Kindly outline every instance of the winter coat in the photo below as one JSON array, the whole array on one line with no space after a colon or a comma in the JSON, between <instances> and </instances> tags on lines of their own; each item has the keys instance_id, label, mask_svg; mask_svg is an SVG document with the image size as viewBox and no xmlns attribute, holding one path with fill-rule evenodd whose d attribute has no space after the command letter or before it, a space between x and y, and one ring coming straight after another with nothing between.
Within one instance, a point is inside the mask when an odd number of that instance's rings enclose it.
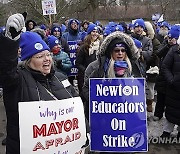
<instances>
[{"instance_id":1,"label":"winter coat","mask_svg":"<svg viewBox=\"0 0 180 154\"><path fill-rule=\"evenodd\" d=\"M163 43L164 39L164 36L160 35L161 34L156 34L156 38L161 42L159 43Z\"/></svg>"},{"instance_id":2,"label":"winter coat","mask_svg":"<svg viewBox=\"0 0 180 154\"><path fill-rule=\"evenodd\" d=\"M138 39L142 44L142 53L145 60L147 63L150 59L153 51L153 47L151 39L146 36L140 35L132 34L132 37Z\"/></svg>"},{"instance_id":3,"label":"winter coat","mask_svg":"<svg viewBox=\"0 0 180 154\"><path fill-rule=\"evenodd\" d=\"M178 46L173 46L167 54L167 55L164 60L162 66L162 70L164 77L167 82L166 94L165 105L166 103L165 115L168 121L175 124L180 125L180 113L179 115L180 109L180 50Z\"/></svg>"},{"instance_id":4,"label":"winter coat","mask_svg":"<svg viewBox=\"0 0 180 154\"><path fill-rule=\"evenodd\" d=\"M163 73L162 75L162 71L161 69L162 63L164 59L169 51L171 47L176 46L178 45L176 45L170 46L167 41L166 39L163 43L164 44L161 44L157 52L157 56L159 57L159 66L160 70L159 71L159 75L157 76L156 83L156 87L157 91L165 94L166 92L166 87L167 83L165 79Z\"/></svg>"},{"instance_id":5,"label":"winter coat","mask_svg":"<svg viewBox=\"0 0 180 154\"><path fill-rule=\"evenodd\" d=\"M146 67L147 71L146 70L147 81L150 82L155 83L158 75L159 73L159 57L157 56L157 52L160 45L160 42L155 37L152 39L153 51L153 52L150 59L147 63L147 69Z\"/></svg>"},{"instance_id":6,"label":"winter coat","mask_svg":"<svg viewBox=\"0 0 180 154\"><path fill-rule=\"evenodd\" d=\"M95 60L96 60L96 56L97 52L95 49L92 54L89 54L89 50L84 46L86 45L82 45L80 48L80 49L77 55L76 61L76 65L78 69L78 73L79 72L83 74L84 74L85 70L89 64Z\"/></svg>"},{"instance_id":7,"label":"winter coat","mask_svg":"<svg viewBox=\"0 0 180 154\"><path fill-rule=\"evenodd\" d=\"M59 100L72 97L78 96L76 92L71 85L67 87L63 86L62 81L67 79L63 74L56 72L52 69L50 74L44 76L39 72L23 66L17 68L17 50L19 46L19 41L13 41L1 35L0 38L0 55L1 59L0 64L0 80L2 81L4 102L7 118L7 133L6 154L20 154L19 128L18 102L25 102L43 100L55 100L47 91L48 90Z\"/></svg>"},{"instance_id":8,"label":"winter coat","mask_svg":"<svg viewBox=\"0 0 180 154\"><path fill-rule=\"evenodd\" d=\"M124 33L118 31L112 33L107 37L105 39L102 43L100 47L99 55L98 59L88 65L87 69L85 71L84 83L83 90L83 95L87 103L89 100L89 78L102 78L107 77L106 75L106 71L105 64L107 60L107 55L111 54L109 53L105 53L107 52L107 48L109 44L113 39L118 38L128 45L128 47L130 50L132 56L130 60L132 65L132 73L134 77L142 77L141 73L140 72L140 67L138 61L140 55L139 51L135 45L131 37Z\"/></svg>"},{"instance_id":9,"label":"winter coat","mask_svg":"<svg viewBox=\"0 0 180 154\"><path fill-rule=\"evenodd\" d=\"M68 54L66 52L62 51L61 50L58 54L54 54L53 56L53 60L55 61L56 70L59 72L63 73L63 74L67 75L67 73L69 73L72 66L72 64Z\"/></svg>"},{"instance_id":10,"label":"winter coat","mask_svg":"<svg viewBox=\"0 0 180 154\"><path fill-rule=\"evenodd\" d=\"M62 37L68 42L69 41L80 41L81 39L81 32L79 32L79 30L76 31L71 28L70 21L69 21L67 30L69 31L64 33L63 33Z\"/></svg>"},{"instance_id":11,"label":"winter coat","mask_svg":"<svg viewBox=\"0 0 180 154\"><path fill-rule=\"evenodd\" d=\"M69 46L66 40L62 37L60 37L59 40L63 51L67 53L69 56L70 52Z\"/></svg>"}]
</instances>

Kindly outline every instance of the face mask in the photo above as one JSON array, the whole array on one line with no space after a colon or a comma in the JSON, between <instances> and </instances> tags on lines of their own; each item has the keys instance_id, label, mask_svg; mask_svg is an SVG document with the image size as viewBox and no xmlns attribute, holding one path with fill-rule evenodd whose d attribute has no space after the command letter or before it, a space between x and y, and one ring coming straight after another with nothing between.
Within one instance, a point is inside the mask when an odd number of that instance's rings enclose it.
<instances>
[{"instance_id":1,"label":"face mask","mask_svg":"<svg viewBox=\"0 0 180 154\"><path fill-rule=\"evenodd\" d=\"M116 77L122 77L125 73L125 72L128 67L128 65L126 61L115 61L114 64L114 69Z\"/></svg>"},{"instance_id":2,"label":"face mask","mask_svg":"<svg viewBox=\"0 0 180 154\"><path fill-rule=\"evenodd\" d=\"M53 54L58 54L60 50L60 48L54 48L56 49L52 49Z\"/></svg>"},{"instance_id":3,"label":"face mask","mask_svg":"<svg viewBox=\"0 0 180 154\"><path fill-rule=\"evenodd\" d=\"M117 68L113 69L115 70L115 76L117 77L121 77L125 74L125 70L127 69L123 68L119 67L121 68Z\"/></svg>"}]
</instances>

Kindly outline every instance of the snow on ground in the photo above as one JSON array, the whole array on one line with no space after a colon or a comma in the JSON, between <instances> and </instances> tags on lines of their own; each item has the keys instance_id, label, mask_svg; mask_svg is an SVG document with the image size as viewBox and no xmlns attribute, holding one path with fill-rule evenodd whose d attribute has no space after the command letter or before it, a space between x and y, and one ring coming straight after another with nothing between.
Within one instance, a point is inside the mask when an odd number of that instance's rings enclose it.
<instances>
[{"instance_id":1,"label":"snow on ground","mask_svg":"<svg viewBox=\"0 0 180 154\"><path fill-rule=\"evenodd\" d=\"M165 117L164 116L161 120L157 121L153 121L153 113L147 112L147 116L148 120L147 122L148 128L148 134L149 138L153 137L157 137L161 135L163 131L163 126L165 121ZM177 134L177 126L175 126L174 130L171 134L172 136L176 136ZM153 112L155 108L155 101L153 104Z\"/></svg>"}]
</instances>

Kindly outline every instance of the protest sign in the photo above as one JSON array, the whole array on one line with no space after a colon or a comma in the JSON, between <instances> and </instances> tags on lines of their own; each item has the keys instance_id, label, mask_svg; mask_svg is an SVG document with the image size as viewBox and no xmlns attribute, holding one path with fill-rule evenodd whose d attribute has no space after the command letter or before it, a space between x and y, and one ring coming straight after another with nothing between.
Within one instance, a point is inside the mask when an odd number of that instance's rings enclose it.
<instances>
[{"instance_id":1,"label":"protest sign","mask_svg":"<svg viewBox=\"0 0 180 154\"><path fill-rule=\"evenodd\" d=\"M56 1L54 0L42 0L42 5L43 15L46 15L57 14L56 9Z\"/></svg>"},{"instance_id":2,"label":"protest sign","mask_svg":"<svg viewBox=\"0 0 180 154\"><path fill-rule=\"evenodd\" d=\"M19 108L20 142L20 150L21 154L74 154L83 153L83 149L80 148L85 144L86 140L86 131L83 104L80 98L76 97L77 98L71 98L62 100L52 101L46 101L24 102L19 102Z\"/></svg>"},{"instance_id":3,"label":"protest sign","mask_svg":"<svg viewBox=\"0 0 180 154\"><path fill-rule=\"evenodd\" d=\"M68 76L76 76L78 72L78 70L75 63L76 61L76 51L78 47L78 41L68 41L68 43L70 50L70 58L72 65L70 72L69 74L68 72Z\"/></svg>"},{"instance_id":4,"label":"protest sign","mask_svg":"<svg viewBox=\"0 0 180 154\"><path fill-rule=\"evenodd\" d=\"M137 78L129 78L111 79L90 79L90 115L91 137L91 151L103 151L126 152L143 152L147 151L147 123L146 116L145 93L145 86L143 78L135 79Z\"/></svg>"}]
</instances>

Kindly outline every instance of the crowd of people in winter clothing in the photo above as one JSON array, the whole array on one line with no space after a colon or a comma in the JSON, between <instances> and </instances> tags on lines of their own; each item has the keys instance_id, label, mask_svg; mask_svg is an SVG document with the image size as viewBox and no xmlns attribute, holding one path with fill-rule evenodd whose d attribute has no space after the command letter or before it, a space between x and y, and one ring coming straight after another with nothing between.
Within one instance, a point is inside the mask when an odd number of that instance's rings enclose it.
<instances>
[{"instance_id":1,"label":"crowd of people in winter clothing","mask_svg":"<svg viewBox=\"0 0 180 154\"><path fill-rule=\"evenodd\" d=\"M145 21L141 18L137 19L133 22L128 24L124 22L117 23L112 21L103 26L98 20L94 23L86 20L81 22L76 19L68 19L67 25L63 24L55 23L50 26L44 24L38 25L32 20L23 21L27 18L18 13L10 17L7 21L6 26L1 28L0 39L0 55L1 59L0 64L0 98L1 96L3 87L3 96L7 117L7 127L6 154L19 154L18 108L17 107L18 102L40 100L50 100L53 98L62 99L80 95L84 104L85 116L89 122L89 78L119 78L142 77L146 79L146 98L147 112L154 112L153 120L158 122L164 115L166 120L161 137L170 138L175 125L180 126L180 89L179 91L180 81L180 41L179 37L180 33L180 24L171 25L166 21L157 22L157 20L152 22ZM58 86L61 81L67 79L69 80L71 86L64 88L62 85ZM152 107L155 97L157 91L157 99L155 108ZM14 25L12 23L15 17L20 24ZM78 92L74 89L75 83L77 79L78 88ZM180 138L180 127L178 127L178 131L177 138ZM42 64L39 61L47 58L47 61ZM53 95L48 95L50 91Z\"/></svg>"}]
</instances>

